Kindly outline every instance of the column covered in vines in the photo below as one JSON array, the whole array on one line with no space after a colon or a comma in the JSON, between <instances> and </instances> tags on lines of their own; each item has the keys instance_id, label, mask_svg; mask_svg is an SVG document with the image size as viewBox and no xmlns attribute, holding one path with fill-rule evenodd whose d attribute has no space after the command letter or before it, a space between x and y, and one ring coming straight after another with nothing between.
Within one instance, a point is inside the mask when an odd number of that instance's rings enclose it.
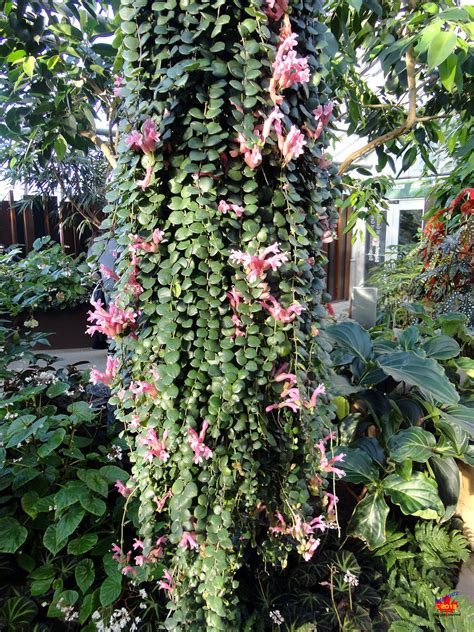
<instances>
[{"instance_id":1,"label":"column covered in vines","mask_svg":"<svg viewBox=\"0 0 474 632\"><path fill-rule=\"evenodd\" d=\"M115 91L123 101L120 154L104 226L117 238L117 283L113 302L105 311L99 304L91 320L114 339L108 370L113 381L113 399L130 445L133 478L122 491L140 499L140 536L132 556L123 553L131 543L117 546L116 557L131 577L158 580L169 602L168 628L182 630L238 630L242 625L238 599L239 569L250 552L269 562L281 563L292 548L308 559L318 554L319 536L334 518L335 508L331 478L337 469L326 453L331 437L325 429L332 412L323 386L329 361L324 336L324 242L330 241L336 220L323 132L333 109L324 82L323 61L328 52L324 28L317 22L320 1L252 0L121 0L124 71Z\"/></svg>"}]
</instances>

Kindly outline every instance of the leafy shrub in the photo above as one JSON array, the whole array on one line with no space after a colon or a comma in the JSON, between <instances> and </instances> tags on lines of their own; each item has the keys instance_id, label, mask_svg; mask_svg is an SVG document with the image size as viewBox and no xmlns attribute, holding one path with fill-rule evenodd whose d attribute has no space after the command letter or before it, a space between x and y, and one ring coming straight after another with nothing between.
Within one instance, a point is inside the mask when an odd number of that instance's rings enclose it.
<instances>
[{"instance_id":1,"label":"leafy shrub","mask_svg":"<svg viewBox=\"0 0 474 632\"><path fill-rule=\"evenodd\" d=\"M344 482L354 484L358 501L347 532L361 538L372 548L380 546L385 542L387 516L397 507L404 515L447 520L455 510L459 492L459 473L455 458L474 466L474 447L469 443L474 431L474 409L470 403L469 393L463 394L458 373L453 374L458 389L448 378L440 362L455 363L462 349L452 337L433 332L429 335L422 335L423 327L411 326L394 337L384 332L371 335L355 322L346 321L330 327L327 333L336 345L332 359L342 374L339 383L338 414L344 446L337 449L346 455L341 467L345 472ZM451 324L448 317L442 317L440 327Z\"/></svg>"},{"instance_id":2,"label":"leafy shrub","mask_svg":"<svg viewBox=\"0 0 474 632\"><path fill-rule=\"evenodd\" d=\"M16 248L0 256L0 312L9 315L26 314L35 310L64 309L89 300L92 284L92 280L87 267L80 265L81 258L75 258L65 253L60 245L47 237L35 240L33 250L24 257L20 258L21 248Z\"/></svg>"}]
</instances>

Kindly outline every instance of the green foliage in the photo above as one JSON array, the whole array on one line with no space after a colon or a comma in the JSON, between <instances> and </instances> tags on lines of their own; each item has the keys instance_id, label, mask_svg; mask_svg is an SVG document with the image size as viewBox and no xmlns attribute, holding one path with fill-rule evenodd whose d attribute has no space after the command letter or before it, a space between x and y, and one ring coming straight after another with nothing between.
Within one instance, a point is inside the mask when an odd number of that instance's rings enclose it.
<instances>
[{"instance_id":1,"label":"green foliage","mask_svg":"<svg viewBox=\"0 0 474 632\"><path fill-rule=\"evenodd\" d=\"M60 245L47 236L34 241L33 248L23 259L19 257L21 249L15 248L0 256L0 313L13 316L19 314L27 315L35 310L64 309L88 301L93 283L90 273L85 265L80 265L82 260L66 254Z\"/></svg>"},{"instance_id":2,"label":"green foliage","mask_svg":"<svg viewBox=\"0 0 474 632\"><path fill-rule=\"evenodd\" d=\"M346 445L337 449L346 455L340 466L345 472L344 482L351 485L359 498L348 527L348 533L363 539L372 550L386 542L386 524L395 516L402 514L427 519L446 520L453 515L459 495L459 471L454 458L472 465L472 447L469 440L474 436L472 420L472 389L468 379L462 383L457 372L457 359L461 351L460 345L446 334L441 335L428 316L420 327L413 325L393 336L387 332L376 330L371 336L358 323L347 321L330 326L326 331L335 344L333 360L346 381L337 381L341 399L350 405L343 407L339 401L341 431ZM456 402L457 417L449 416ZM436 325L446 325L446 319Z\"/></svg>"},{"instance_id":3,"label":"green foliage","mask_svg":"<svg viewBox=\"0 0 474 632\"><path fill-rule=\"evenodd\" d=\"M336 215L332 200L338 181L330 182L327 168L319 165L326 144L322 137L315 143L308 138L304 154L284 167L273 136L262 146L262 166L252 170L241 155L234 155L236 136L241 132L250 144L259 142L254 128L274 109L267 90L278 39L279 24L268 20L259 1L146 3L126 0L121 7L125 85L122 90L127 118L119 127L122 138L152 117L161 136L154 152L135 152L121 142L114 187L107 197L109 202L104 228L112 228L119 244L117 298L121 307L131 307L140 314L134 336L116 336L116 347L121 360L121 378L111 398L127 428L136 414L141 424L137 434L127 433L135 477L139 486L141 531L147 553L158 536L168 536L162 560L176 581L166 625L171 629L212 630L239 628L238 569L256 547L268 563L282 564L296 541L268 534L277 510L294 519L320 513L321 488L312 500L307 481L320 467L312 446L333 414L322 395L315 411L264 410L278 399L281 391L271 372L287 360L306 401L327 372L329 348L312 335L312 326L324 327L324 263L321 236L335 226ZM311 111L328 100L320 58L332 44L318 20L321 4L291 1L291 26L298 35L298 55L308 56L314 79L302 88L285 90L282 106L284 131L311 123ZM229 262L232 249L242 249L253 254L277 242L290 257L285 266L266 275L269 290L286 308L296 301L305 307L300 317L289 323L274 322L259 302L263 288L247 279L241 266ZM135 275L144 291L137 297L131 296L129 286L131 233L151 244L154 229L163 230L165 239L151 251L140 253ZM209 424L205 441L213 456L195 463L189 443L189 428L200 432L206 420ZM143 441L152 429L160 439L167 431L167 461L148 455ZM244 296L237 309L246 336L236 335L227 293L234 287ZM132 397L129 388L131 381L146 380L156 385L158 395ZM241 219L217 210L221 199L245 208ZM199 550L187 550L180 545L183 533L194 533ZM148 577L161 580L163 569L161 565L147 564ZM173 495L158 516L153 498L163 498L171 490ZM150 185L143 190L138 185L148 167L152 173Z\"/></svg>"}]
</instances>

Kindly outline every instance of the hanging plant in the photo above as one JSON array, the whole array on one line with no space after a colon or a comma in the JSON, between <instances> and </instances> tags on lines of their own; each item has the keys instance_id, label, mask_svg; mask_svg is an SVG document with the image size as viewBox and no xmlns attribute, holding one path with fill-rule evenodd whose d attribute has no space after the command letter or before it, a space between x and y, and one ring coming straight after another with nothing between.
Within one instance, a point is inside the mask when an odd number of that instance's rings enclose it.
<instances>
[{"instance_id":1,"label":"hanging plant","mask_svg":"<svg viewBox=\"0 0 474 632\"><path fill-rule=\"evenodd\" d=\"M237 593L239 569L250 550L267 562L283 564L290 550L298 550L307 561L317 554L321 534L335 524L337 509L332 480L339 475L329 450L334 438L327 430L333 411L325 393L329 345L324 335L325 300L323 240L336 225L334 169L323 156L325 147L321 121L328 123L332 107L323 82L325 31L317 21L320 2L214 0L210 2L123 0L121 8L124 68L120 91L127 117L121 124L122 143L104 227L116 236L118 248L116 293L108 311L100 306L90 319L114 337L113 354L121 362L113 381L113 398L130 446L134 482L124 492L140 498L140 535L133 544L121 542L113 553L127 575L136 579L155 579L169 598L169 630L231 630L242 625Z\"/></svg>"}]
</instances>

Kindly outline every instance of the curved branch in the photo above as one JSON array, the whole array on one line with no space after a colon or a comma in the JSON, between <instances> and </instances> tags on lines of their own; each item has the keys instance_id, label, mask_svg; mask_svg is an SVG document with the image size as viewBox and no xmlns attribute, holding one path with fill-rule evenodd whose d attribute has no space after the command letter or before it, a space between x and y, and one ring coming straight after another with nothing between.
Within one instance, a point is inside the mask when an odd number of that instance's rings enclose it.
<instances>
[{"instance_id":1,"label":"curved branch","mask_svg":"<svg viewBox=\"0 0 474 632\"><path fill-rule=\"evenodd\" d=\"M94 133L91 131L81 131L80 135L91 140L102 152L112 168L115 168L117 163L114 155L109 145Z\"/></svg>"}]
</instances>

